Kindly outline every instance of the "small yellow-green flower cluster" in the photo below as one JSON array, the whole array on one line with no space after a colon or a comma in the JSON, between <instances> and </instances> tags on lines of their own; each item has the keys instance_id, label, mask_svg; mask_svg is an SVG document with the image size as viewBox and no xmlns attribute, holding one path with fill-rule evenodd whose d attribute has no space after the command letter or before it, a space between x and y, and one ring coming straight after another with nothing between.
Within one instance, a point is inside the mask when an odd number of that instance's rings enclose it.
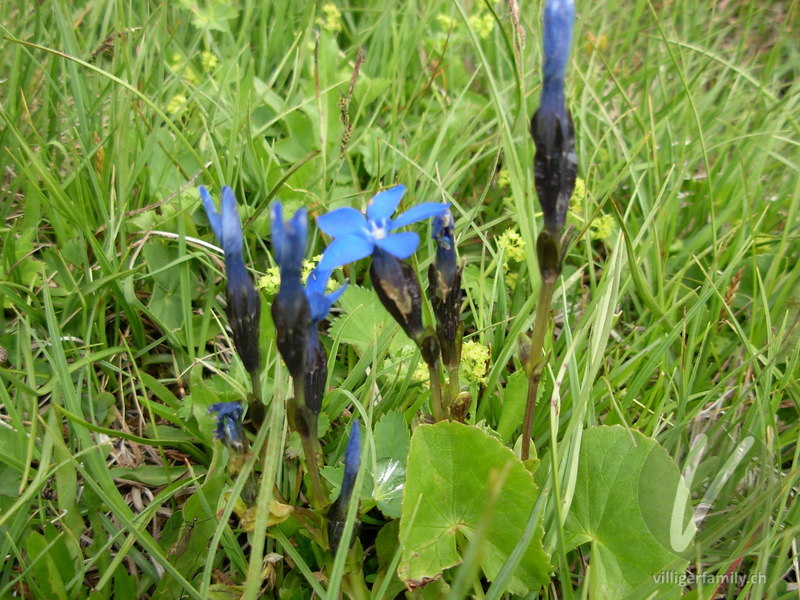
<instances>
[{"instance_id":1,"label":"small yellow-green flower cluster","mask_svg":"<svg viewBox=\"0 0 800 600\"><path fill-rule=\"evenodd\" d=\"M504 168L500 170L497 181L497 185L502 188L509 187L511 183L510 174L508 170Z\"/></svg>"},{"instance_id":2,"label":"small yellow-green flower cluster","mask_svg":"<svg viewBox=\"0 0 800 600\"><path fill-rule=\"evenodd\" d=\"M585 181L580 177L576 177L575 186L570 201L570 210L578 216L582 217L582 210L586 195L586 190Z\"/></svg>"},{"instance_id":3,"label":"small yellow-green flower cluster","mask_svg":"<svg viewBox=\"0 0 800 600\"><path fill-rule=\"evenodd\" d=\"M278 292L280 284L280 277L279 268L276 266L268 268L263 276L258 279L257 287L262 290L268 295L274 295ZM313 270L321 259L323 255L318 255L309 260L303 260L301 275L303 281L307 280L308 276ZM330 279L327 284L325 293L330 293L341 286L337 281Z\"/></svg>"},{"instance_id":4,"label":"small yellow-green flower cluster","mask_svg":"<svg viewBox=\"0 0 800 600\"><path fill-rule=\"evenodd\" d=\"M525 257L525 241L517 231L509 228L498 237L497 242L498 248L502 251L503 263L503 267L505 274L505 280L506 284L509 288L513 288L518 278L518 273L511 272L509 261L522 262Z\"/></svg>"},{"instance_id":5,"label":"small yellow-green flower cluster","mask_svg":"<svg viewBox=\"0 0 800 600\"><path fill-rule=\"evenodd\" d=\"M200 56L200 60L203 71L207 73L213 71L216 67L218 63L217 56L212 53L208 51L203 51Z\"/></svg>"},{"instance_id":6,"label":"small yellow-green flower cluster","mask_svg":"<svg viewBox=\"0 0 800 600\"><path fill-rule=\"evenodd\" d=\"M341 12L335 4L331 3L327 3L322 6L322 12L324 16L317 19L317 24L321 26L324 29L332 33L338 33L342 31L342 25Z\"/></svg>"},{"instance_id":7,"label":"small yellow-green flower cluster","mask_svg":"<svg viewBox=\"0 0 800 600\"><path fill-rule=\"evenodd\" d=\"M470 16L468 20L470 26L481 39L487 39L494 30L495 22L494 18L491 13L482 10L475 14ZM438 14L436 18L437 24L442 31L448 32L455 27L455 19L445 14Z\"/></svg>"},{"instance_id":8,"label":"small yellow-green flower cluster","mask_svg":"<svg viewBox=\"0 0 800 600\"><path fill-rule=\"evenodd\" d=\"M200 78L192 66L178 53L173 53L168 62L169 69L180 77L190 85L195 86L199 84Z\"/></svg>"},{"instance_id":9,"label":"small yellow-green flower cluster","mask_svg":"<svg viewBox=\"0 0 800 600\"><path fill-rule=\"evenodd\" d=\"M460 374L466 381L478 383L487 383L491 356L489 348L473 340L467 340L463 342L462 348Z\"/></svg>"},{"instance_id":10,"label":"small yellow-green flower cluster","mask_svg":"<svg viewBox=\"0 0 800 600\"><path fill-rule=\"evenodd\" d=\"M487 39L491 34L494 28L495 23L493 15L491 13L482 11L475 15L470 15L469 20L470 27L471 27L481 39Z\"/></svg>"},{"instance_id":11,"label":"small yellow-green flower cluster","mask_svg":"<svg viewBox=\"0 0 800 600\"><path fill-rule=\"evenodd\" d=\"M176 94L171 98L166 107L166 112L170 115L174 115L181 112L187 101L186 95L180 94Z\"/></svg>"},{"instance_id":12,"label":"small yellow-green flower cluster","mask_svg":"<svg viewBox=\"0 0 800 600\"><path fill-rule=\"evenodd\" d=\"M519 262L523 261L525 257L525 242L519 233L513 229L509 228L500 235L497 240L497 244L498 248L504 251L504 259L506 262L510 259Z\"/></svg>"},{"instance_id":13,"label":"small yellow-green flower cluster","mask_svg":"<svg viewBox=\"0 0 800 600\"><path fill-rule=\"evenodd\" d=\"M596 239L605 240L611 237L616 228L616 222L612 215L603 214L592 221L590 228L590 235L592 239Z\"/></svg>"},{"instance_id":14,"label":"small yellow-green flower cluster","mask_svg":"<svg viewBox=\"0 0 800 600\"><path fill-rule=\"evenodd\" d=\"M612 236L616 229L616 222L612 215L602 213L589 224L589 234L591 239L596 239L605 240ZM570 200L570 211L574 218L578 219L581 223L585 223L584 212L584 206L587 196L585 181L579 177L576 180L574 190Z\"/></svg>"},{"instance_id":15,"label":"small yellow-green flower cluster","mask_svg":"<svg viewBox=\"0 0 800 600\"><path fill-rule=\"evenodd\" d=\"M262 290L268 295L276 295L279 289L280 281L279 267L275 266L276 267L269 267L264 275L258 280L257 287Z\"/></svg>"}]
</instances>

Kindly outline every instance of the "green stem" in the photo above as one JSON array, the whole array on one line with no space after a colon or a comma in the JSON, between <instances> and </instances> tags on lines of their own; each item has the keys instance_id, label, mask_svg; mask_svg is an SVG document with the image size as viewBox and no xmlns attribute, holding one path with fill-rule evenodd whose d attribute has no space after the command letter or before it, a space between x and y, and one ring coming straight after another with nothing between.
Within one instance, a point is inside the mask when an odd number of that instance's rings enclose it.
<instances>
[{"instance_id":1,"label":"green stem","mask_svg":"<svg viewBox=\"0 0 800 600\"><path fill-rule=\"evenodd\" d=\"M314 419L308 419L309 412L305 405L305 392L301 378L293 378L294 397L289 402L288 418L290 426L299 433L305 456L305 463L306 469L311 479L311 489L310 500L313 507L318 509L324 507L327 503L327 499L321 479L317 454L321 449L315 430L311 432L311 423Z\"/></svg>"},{"instance_id":2,"label":"green stem","mask_svg":"<svg viewBox=\"0 0 800 600\"><path fill-rule=\"evenodd\" d=\"M439 374L438 362L428 365L430 377L431 397L431 401L434 420L437 422L441 421L445 419L445 415L442 402L441 384Z\"/></svg>"},{"instance_id":3,"label":"green stem","mask_svg":"<svg viewBox=\"0 0 800 600\"><path fill-rule=\"evenodd\" d=\"M261 425L266 417L266 413L264 405L262 401L262 394L260 380L260 375L257 370L249 372L252 388L252 395L249 400L249 414L250 420L257 428Z\"/></svg>"},{"instance_id":4,"label":"green stem","mask_svg":"<svg viewBox=\"0 0 800 600\"><path fill-rule=\"evenodd\" d=\"M355 572L351 571L344 577L347 581L347 589L353 596L357 600L370 600L370 594L365 583L363 574L359 571Z\"/></svg>"},{"instance_id":5,"label":"green stem","mask_svg":"<svg viewBox=\"0 0 800 600\"><path fill-rule=\"evenodd\" d=\"M553 277L542 281L535 319L530 351L527 362L524 366L528 379L528 393L524 418L521 457L523 461L528 460L530 453L531 431L539 383L545 364L543 360L544 352L543 345L546 332L548 328L550 315L550 308L557 278Z\"/></svg>"},{"instance_id":6,"label":"green stem","mask_svg":"<svg viewBox=\"0 0 800 600\"><path fill-rule=\"evenodd\" d=\"M309 435L301 435L301 439L306 459L306 469L311 479L312 491L311 503L314 508L321 508L325 506L326 502L326 495L322 485L314 440Z\"/></svg>"},{"instance_id":7,"label":"green stem","mask_svg":"<svg viewBox=\"0 0 800 600\"><path fill-rule=\"evenodd\" d=\"M453 367L448 367L448 379L450 394L450 404L456 400L460 392L459 371L459 366L457 365Z\"/></svg>"}]
</instances>

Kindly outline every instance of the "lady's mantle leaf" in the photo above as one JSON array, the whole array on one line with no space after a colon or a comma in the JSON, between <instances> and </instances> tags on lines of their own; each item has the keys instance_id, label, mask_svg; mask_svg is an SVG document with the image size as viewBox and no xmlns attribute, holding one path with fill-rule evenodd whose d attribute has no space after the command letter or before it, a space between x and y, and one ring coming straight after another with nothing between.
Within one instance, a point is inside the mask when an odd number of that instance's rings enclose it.
<instances>
[{"instance_id":1,"label":"lady's mantle leaf","mask_svg":"<svg viewBox=\"0 0 800 600\"><path fill-rule=\"evenodd\" d=\"M679 513L675 524L671 524L674 505L688 494L676 465L667 453L656 441L637 432L629 432L619 426L590 428L583 434L575 491L565 529L566 540L571 548L586 542L591 542L589 577L589 597L608 599L631 597L665 597L676 584L667 578L659 578L658 573L665 569L682 574L686 563L672 546L670 530L674 539L687 534L691 537L694 532L694 522Z\"/></svg>"},{"instance_id":2,"label":"lady's mantle leaf","mask_svg":"<svg viewBox=\"0 0 800 600\"><path fill-rule=\"evenodd\" d=\"M398 574L410 588L437 577L442 571L461 562L461 555L474 535L484 515L490 494L489 483L502 473L507 474L489 516L489 524L481 553L480 565L488 580L492 580L508 558L522 534L538 496L538 490L530 474L510 450L478 428L457 423L443 422L433 425L420 425L413 433L407 464L406 488L404 493L399 537L403 545ZM540 587L548 581L551 568L542 546L542 529L540 525L506 590L512 593L525 594Z\"/></svg>"}]
</instances>

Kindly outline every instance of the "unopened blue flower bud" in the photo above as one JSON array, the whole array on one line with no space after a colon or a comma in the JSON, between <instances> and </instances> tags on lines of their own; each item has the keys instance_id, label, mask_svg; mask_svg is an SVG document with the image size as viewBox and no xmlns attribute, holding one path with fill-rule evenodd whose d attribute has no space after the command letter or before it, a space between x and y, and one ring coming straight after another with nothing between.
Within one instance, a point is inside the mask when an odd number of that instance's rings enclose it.
<instances>
[{"instance_id":1,"label":"unopened blue flower bud","mask_svg":"<svg viewBox=\"0 0 800 600\"><path fill-rule=\"evenodd\" d=\"M274 254L280 268L281 279L278 293L272 305L272 315L276 330L278 348L293 378L299 380L303 379L307 361L308 338L311 324L309 305L301 278L302 262L305 254L307 231L307 218L305 209L299 209L291 220L283 222L281 203L275 202L271 212L272 241Z\"/></svg>"},{"instance_id":2,"label":"unopened blue flower bud","mask_svg":"<svg viewBox=\"0 0 800 600\"><path fill-rule=\"evenodd\" d=\"M245 265L243 255L243 237L234 191L228 186L223 187L221 213L216 210L213 200L205 187L201 186L199 191L210 224L224 251L226 270L226 291L227 305L226 310L236 349L245 367L252 377L256 377L260 367L259 328L261 302Z\"/></svg>"},{"instance_id":3,"label":"unopened blue flower bud","mask_svg":"<svg viewBox=\"0 0 800 600\"><path fill-rule=\"evenodd\" d=\"M574 146L574 129L571 117L565 103L564 90L564 77L569 56L574 18L574 0L547 0L544 13L544 35L543 46L544 56L542 92L540 105L531 121L531 132L536 148L534 163L535 185L544 216L545 227L555 237L559 236L565 222L570 197L574 188L577 171L577 159Z\"/></svg>"},{"instance_id":4,"label":"unopened blue flower bud","mask_svg":"<svg viewBox=\"0 0 800 600\"><path fill-rule=\"evenodd\" d=\"M350 429L350 433L345 451L344 463L344 473L340 493L328 512L328 534L332 551L336 553L343 531L349 506L353 493L356 479L360 464L360 432L358 420L354 419Z\"/></svg>"},{"instance_id":5,"label":"unopened blue flower bud","mask_svg":"<svg viewBox=\"0 0 800 600\"><path fill-rule=\"evenodd\" d=\"M444 364L450 368L456 368L460 361L463 326L461 319L461 305L462 301L461 278L463 269L458 265L455 243L454 222L450 211L434 219L432 235L437 244L436 257L429 269L429 289L433 311L437 322L437 334Z\"/></svg>"}]
</instances>

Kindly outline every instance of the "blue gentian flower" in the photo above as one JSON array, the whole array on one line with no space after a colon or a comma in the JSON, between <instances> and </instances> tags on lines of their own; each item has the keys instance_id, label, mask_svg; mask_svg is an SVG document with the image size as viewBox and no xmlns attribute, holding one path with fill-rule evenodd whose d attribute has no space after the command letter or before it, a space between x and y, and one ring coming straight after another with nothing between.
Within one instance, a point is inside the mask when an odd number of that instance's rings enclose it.
<instances>
[{"instance_id":1,"label":"blue gentian flower","mask_svg":"<svg viewBox=\"0 0 800 600\"><path fill-rule=\"evenodd\" d=\"M351 425L350 433L345 451L345 467L341 490L341 494L349 498L352 494L360 463L360 431L358 419L354 419Z\"/></svg>"},{"instance_id":2,"label":"blue gentian flower","mask_svg":"<svg viewBox=\"0 0 800 600\"><path fill-rule=\"evenodd\" d=\"M437 333L443 361L448 368L456 369L460 362L463 333L463 324L461 320L461 308L462 300L461 281L463 268L458 265L455 242L453 218L449 210L444 215L434 218L432 229L432 236L437 245L436 256L429 269L429 289L431 302L437 325Z\"/></svg>"},{"instance_id":3,"label":"blue gentian flower","mask_svg":"<svg viewBox=\"0 0 800 600\"><path fill-rule=\"evenodd\" d=\"M318 329L318 324L327 317L332 305L344 292L346 285L342 286L333 292L326 295L327 285L332 271L324 271L316 268L308 275L305 291L310 310L311 323L308 341L307 363L304 378L306 407L312 412L310 427L316 427L316 417L321 409L321 405L328 373L326 352L319 340Z\"/></svg>"},{"instance_id":4,"label":"blue gentian flower","mask_svg":"<svg viewBox=\"0 0 800 600\"><path fill-rule=\"evenodd\" d=\"M304 375L309 334L311 326L311 318L306 292L301 280L302 261L305 256L308 224L305 208L299 209L289 221L284 222L282 215L282 205L276 201L271 210L271 234L274 256L279 265L281 279L278 293L272 305L272 315L276 330L278 348L293 378L299 382Z\"/></svg>"},{"instance_id":5,"label":"blue gentian flower","mask_svg":"<svg viewBox=\"0 0 800 600\"><path fill-rule=\"evenodd\" d=\"M356 478L360 464L360 430L358 420L354 419L350 429L350 433L345 451L344 463L344 473L339 495L328 511L328 535L332 551L336 552L343 532L349 505L353 494Z\"/></svg>"},{"instance_id":6,"label":"blue gentian flower","mask_svg":"<svg viewBox=\"0 0 800 600\"><path fill-rule=\"evenodd\" d=\"M534 160L534 179L545 222L545 229L553 240L557 241L565 223L569 202L577 174L577 158L574 146L574 129L572 120L565 103L564 90L564 79L571 43L574 18L574 0L547 0L544 12L544 33L543 46L544 58L541 103L531 121L531 132L536 148Z\"/></svg>"},{"instance_id":7,"label":"blue gentian flower","mask_svg":"<svg viewBox=\"0 0 800 600\"><path fill-rule=\"evenodd\" d=\"M437 273L438 284L444 293L448 293L454 286L456 274L458 269L454 233L454 221L449 209L445 213L434 218L432 225L432 238L436 241L437 247L434 267Z\"/></svg>"},{"instance_id":8,"label":"blue gentian flower","mask_svg":"<svg viewBox=\"0 0 800 600\"><path fill-rule=\"evenodd\" d=\"M219 402L208 407L208 413L216 415L216 428L214 434L215 439L221 440L224 444L230 448L240 452L243 450L244 438L242 420L243 409L240 403L236 402Z\"/></svg>"},{"instance_id":9,"label":"blue gentian flower","mask_svg":"<svg viewBox=\"0 0 800 600\"><path fill-rule=\"evenodd\" d=\"M261 303L244 262L242 229L239 218L236 199L233 190L227 186L223 187L221 213L217 211L213 200L205 186L200 186L199 190L204 208L211 226L224 251L226 269L227 313L237 351L252 378L257 377L260 364L260 354L258 340Z\"/></svg>"},{"instance_id":10,"label":"blue gentian flower","mask_svg":"<svg viewBox=\"0 0 800 600\"><path fill-rule=\"evenodd\" d=\"M413 254L419 243L419 236L414 232L391 233L397 229L428 218L442 214L447 208L447 204L435 203L423 203L415 206L394 218L392 216L397 208L405 192L405 186L399 185L377 194L369 201L365 217L362 213L351 207L340 208L318 217L318 227L335 240L328 246L317 268L329 270L371 255L377 248L399 259L406 259Z\"/></svg>"}]
</instances>

